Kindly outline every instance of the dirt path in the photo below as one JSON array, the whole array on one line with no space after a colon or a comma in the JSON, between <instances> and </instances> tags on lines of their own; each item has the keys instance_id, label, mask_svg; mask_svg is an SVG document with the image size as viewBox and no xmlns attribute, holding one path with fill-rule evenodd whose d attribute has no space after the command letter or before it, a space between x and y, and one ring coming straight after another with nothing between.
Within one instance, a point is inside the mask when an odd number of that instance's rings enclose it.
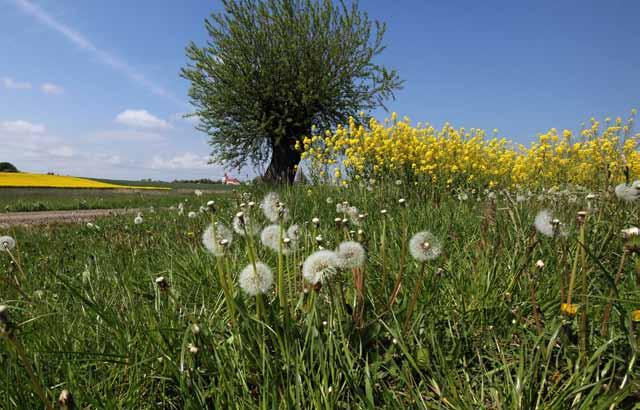
<instances>
[{"instance_id":1,"label":"dirt path","mask_svg":"<svg viewBox=\"0 0 640 410\"><path fill-rule=\"evenodd\" d=\"M61 223L71 223L86 222L94 220L99 217L105 217L126 214L138 213L139 209L95 209L93 210L48 211L40 212L20 212L0 213L0 228L7 228L14 225L37 225Z\"/></svg>"}]
</instances>

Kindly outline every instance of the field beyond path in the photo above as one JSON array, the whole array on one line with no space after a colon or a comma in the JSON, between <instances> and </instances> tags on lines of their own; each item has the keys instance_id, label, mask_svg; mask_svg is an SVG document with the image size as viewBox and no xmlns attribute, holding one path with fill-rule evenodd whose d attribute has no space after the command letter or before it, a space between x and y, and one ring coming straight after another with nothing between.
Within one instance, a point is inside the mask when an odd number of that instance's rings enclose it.
<instances>
[{"instance_id":1,"label":"field beyond path","mask_svg":"<svg viewBox=\"0 0 640 410\"><path fill-rule=\"evenodd\" d=\"M91 210L52 211L34 212L22 212L0 213L0 228L6 228L17 225L39 225L57 223L74 223L91 221L99 217L113 216L127 214L131 214L141 211L138 209L95 209Z\"/></svg>"}]
</instances>

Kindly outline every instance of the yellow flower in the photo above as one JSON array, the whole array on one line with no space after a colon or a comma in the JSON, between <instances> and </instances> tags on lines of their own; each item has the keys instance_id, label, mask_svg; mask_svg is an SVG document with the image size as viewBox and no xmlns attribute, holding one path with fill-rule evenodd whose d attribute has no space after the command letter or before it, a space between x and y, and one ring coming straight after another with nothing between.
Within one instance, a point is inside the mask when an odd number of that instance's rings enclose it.
<instances>
[{"instance_id":1,"label":"yellow flower","mask_svg":"<svg viewBox=\"0 0 640 410\"><path fill-rule=\"evenodd\" d=\"M631 312L631 320L634 322L640 322L640 309L637 309Z\"/></svg>"},{"instance_id":2,"label":"yellow flower","mask_svg":"<svg viewBox=\"0 0 640 410\"><path fill-rule=\"evenodd\" d=\"M579 306L575 304L571 304L563 303L561 306L561 312L565 315L571 318L575 317Z\"/></svg>"}]
</instances>

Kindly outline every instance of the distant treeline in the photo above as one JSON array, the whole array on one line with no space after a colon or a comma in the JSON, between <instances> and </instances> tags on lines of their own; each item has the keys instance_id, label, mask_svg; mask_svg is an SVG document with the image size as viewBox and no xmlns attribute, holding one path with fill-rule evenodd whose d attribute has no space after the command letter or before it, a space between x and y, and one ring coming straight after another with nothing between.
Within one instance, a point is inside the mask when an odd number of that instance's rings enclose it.
<instances>
[{"instance_id":1,"label":"distant treeline","mask_svg":"<svg viewBox=\"0 0 640 410\"><path fill-rule=\"evenodd\" d=\"M180 183L199 184L222 184L223 180L214 180L206 178L201 178L203 179L185 180L174 180L173 183Z\"/></svg>"}]
</instances>

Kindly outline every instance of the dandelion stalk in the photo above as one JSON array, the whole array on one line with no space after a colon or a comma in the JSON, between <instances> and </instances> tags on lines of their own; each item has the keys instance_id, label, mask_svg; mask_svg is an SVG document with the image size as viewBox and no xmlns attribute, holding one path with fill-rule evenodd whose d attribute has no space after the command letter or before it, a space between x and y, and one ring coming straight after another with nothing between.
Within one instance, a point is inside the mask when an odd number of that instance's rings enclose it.
<instances>
[{"instance_id":1,"label":"dandelion stalk","mask_svg":"<svg viewBox=\"0 0 640 410\"><path fill-rule=\"evenodd\" d=\"M610 300L607 304L604 311L601 324L600 332L602 337L606 337L608 330L608 324L610 315L612 310L613 302ZM614 281L617 287L622 277L622 273L625 262L627 252L624 249L623 251L618 269L616 273ZM614 295L614 291L612 290L609 298L613 299Z\"/></svg>"},{"instance_id":2,"label":"dandelion stalk","mask_svg":"<svg viewBox=\"0 0 640 410\"><path fill-rule=\"evenodd\" d=\"M428 279L425 276L426 265L426 261L422 261L421 265L416 286L413 294L407 309L404 325L405 332L407 331L411 319L419 296L421 294L424 282Z\"/></svg>"}]
</instances>

